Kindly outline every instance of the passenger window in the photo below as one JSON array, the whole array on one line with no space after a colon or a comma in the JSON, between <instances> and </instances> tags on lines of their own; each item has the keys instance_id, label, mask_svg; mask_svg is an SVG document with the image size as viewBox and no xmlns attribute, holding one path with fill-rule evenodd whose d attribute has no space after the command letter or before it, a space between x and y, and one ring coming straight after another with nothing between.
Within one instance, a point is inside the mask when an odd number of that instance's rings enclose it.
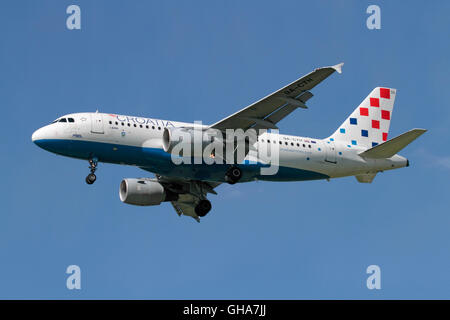
<instances>
[{"instance_id":1,"label":"passenger window","mask_svg":"<svg viewBox=\"0 0 450 320\"><path fill-rule=\"evenodd\" d=\"M126 124L130 127L130 123Z\"/></svg>"},{"instance_id":2,"label":"passenger window","mask_svg":"<svg viewBox=\"0 0 450 320\"><path fill-rule=\"evenodd\" d=\"M138 125L134 124L134 128L135 127Z\"/></svg>"},{"instance_id":3,"label":"passenger window","mask_svg":"<svg viewBox=\"0 0 450 320\"><path fill-rule=\"evenodd\" d=\"M121 125L124 126L124 123L122 121Z\"/></svg>"},{"instance_id":4,"label":"passenger window","mask_svg":"<svg viewBox=\"0 0 450 320\"><path fill-rule=\"evenodd\" d=\"M304 143L303 146L304 147L306 147Z\"/></svg>"},{"instance_id":5,"label":"passenger window","mask_svg":"<svg viewBox=\"0 0 450 320\"><path fill-rule=\"evenodd\" d=\"M311 148L311 145L308 145L309 148Z\"/></svg>"},{"instance_id":6,"label":"passenger window","mask_svg":"<svg viewBox=\"0 0 450 320\"><path fill-rule=\"evenodd\" d=\"M288 142L285 142L285 145L288 145Z\"/></svg>"},{"instance_id":7,"label":"passenger window","mask_svg":"<svg viewBox=\"0 0 450 320\"><path fill-rule=\"evenodd\" d=\"M146 129L149 129L149 127L150 126L146 125Z\"/></svg>"},{"instance_id":8,"label":"passenger window","mask_svg":"<svg viewBox=\"0 0 450 320\"><path fill-rule=\"evenodd\" d=\"M161 130L161 127L158 127L158 130Z\"/></svg>"},{"instance_id":9,"label":"passenger window","mask_svg":"<svg viewBox=\"0 0 450 320\"><path fill-rule=\"evenodd\" d=\"M280 140L279 142L280 146L282 143Z\"/></svg>"},{"instance_id":10,"label":"passenger window","mask_svg":"<svg viewBox=\"0 0 450 320\"><path fill-rule=\"evenodd\" d=\"M112 121L109 121L110 126L112 123Z\"/></svg>"},{"instance_id":11,"label":"passenger window","mask_svg":"<svg viewBox=\"0 0 450 320\"><path fill-rule=\"evenodd\" d=\"M294 146L294 144L295 143L291 142L291 146Z\"/></svg>"},{"instance_id":12,"label":"passenger window","mask_svg":"<svg viewBox=\"0 0 450 320\"><path fill-rule=\"evenodd\" d=\"M155 128L155 126L152 126L153 131Z\"/></svg>"},{"instance_id":13,"label":"passenger window","mask_svg":"<svg viewBox=\"0 0 450 320\"><path fill-rule=\"evenodd\" d=\"M298 148L300 146L298 142L297 145Z\"/></svg>"},{"instance_id":14,"label":"passenger window","mask_svg":"<svg viewBox=\"0 0 450 320\"><path fill-rule=\"evenodd\" d=\"M118 122L116 120L115 125L118 125Z\"/></svg>"}]
</instances>

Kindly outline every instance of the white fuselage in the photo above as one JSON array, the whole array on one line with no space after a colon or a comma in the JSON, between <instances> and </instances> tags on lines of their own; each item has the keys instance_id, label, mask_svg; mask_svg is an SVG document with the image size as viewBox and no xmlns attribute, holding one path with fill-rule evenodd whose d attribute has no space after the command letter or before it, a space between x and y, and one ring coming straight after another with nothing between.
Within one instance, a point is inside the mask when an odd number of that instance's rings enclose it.
<instances>
[{"instance_id":1,"label":"white fuselage","mask_svg":"<svg viewBox=\"0 0 450 320\"><path fill-rule=\"evenodd\" d=\"M191 127L195 124L147 118L100 113L76 113L63 116L57 120L66 119L66 122L55 122L39 129L33 134L32 139L39 146L49 151L66 156L82 159L96 158L100 162L114 163L137 166L157 174L188 179L223 182L224 173L229 165L224 164L220 165L174 165L171 159L171 155L163 150L162 138L165 127ZM277 145L279 152L279 171L274 175L260 175L260 167L253 162L240 164L243 174L241 182L256 180L289 181L324 179L362 174L373 173L407 166L407 159L398 155L385 159L366 159L358 155L367 148L350 145L331 139L317 139L266 132L258 137L258 147L267 144ZM265 159L256 159L257 164Z\"/></svg>"}]
</instances>

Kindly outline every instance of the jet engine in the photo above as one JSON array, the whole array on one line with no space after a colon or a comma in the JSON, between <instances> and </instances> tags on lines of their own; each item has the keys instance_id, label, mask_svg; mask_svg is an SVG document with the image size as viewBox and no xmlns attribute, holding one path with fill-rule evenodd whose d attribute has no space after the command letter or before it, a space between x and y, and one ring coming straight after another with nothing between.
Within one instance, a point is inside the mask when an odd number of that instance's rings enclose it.
<instances>
[{"instance_id":1,"label":"jet engine","mask_svg":"<svg viewBox=\"0 0 450 320\"><path fill-rule=\"evenodd\" d=\"M172 153L174 147L179 143L190 144L190 149L191 155L200 156L203 154L201 153L197 155L193 153L198 151L194 147L194 142L201 141L202 146L200 152L202 152L205 146L209 145L216 139L221 140L221 136L220 131L213 129L204 130L200 129L177 127L179 128L171 128L165 127L163 133L162 142L164 151L167 152Z\"/></svg>"},{"instance_id":2,"label":"jet engine","mask_svg":"<svg viewBox=\"0 0 450 320\"><path fill-rule=\"evenodd\" d=\"M160 183L156 181L145 179L125 178L127 179L123 179L120 185L119 192L120 200L125 203L134 205L145 206L159 205L165 201L174 201L178 200L178 194L171 191L166 188Z\"/></svg>"}]
</instances>

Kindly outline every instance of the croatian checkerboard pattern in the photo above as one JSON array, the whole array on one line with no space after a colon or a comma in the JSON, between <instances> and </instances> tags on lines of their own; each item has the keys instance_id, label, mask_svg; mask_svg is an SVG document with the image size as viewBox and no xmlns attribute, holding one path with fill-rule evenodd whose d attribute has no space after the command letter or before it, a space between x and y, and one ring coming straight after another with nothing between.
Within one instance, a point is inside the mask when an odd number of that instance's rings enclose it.
<instances>
[{"instance_id":1,"label":"croatian checkerboard pattern","mask_svg":"<svg viewBox=\"0 0 450 320\"><path fill-rule=\"evenodd\" d=\"M343 141L349 145L370 148L388 140L389 128L397 89L377 87L370 93L330 138L336 141Z\"/></svg>"}]
</instances>

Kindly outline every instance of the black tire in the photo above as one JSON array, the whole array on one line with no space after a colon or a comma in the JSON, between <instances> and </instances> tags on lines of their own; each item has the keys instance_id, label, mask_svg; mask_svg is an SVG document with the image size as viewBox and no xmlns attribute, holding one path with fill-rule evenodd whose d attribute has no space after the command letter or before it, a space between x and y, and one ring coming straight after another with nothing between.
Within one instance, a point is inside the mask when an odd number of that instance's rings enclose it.
<instances>
[{"instance_id":1,"label":"black tire","mask_svg":"<svg viewBox=\"0 0 450 320\"><path fill-rule=\"evenodd\" d=\"M195 213L200 217L204 217L211 209L211 203L209 200L203 199L205 200L200 200L196 207L195 208Z\"/></svg>"},{"instance_id":2,"label":"black tire","mask_svg":"<svg viewBox=\"0 0 450 320\"><path fill-rule=\"evenodd\" d=\"M90 185L91 184L93 184L96 180L96 175L92 173L90 174L86 177L86 183Z\"/></svg>"},{"instance_id":3,"label":"black tire","mask_svg":"<svg viewBox=\"0 0 450 320\"><path fill-rule=\"evenodd\" d=\"M237 182L233 180L227 175L225 176L225 180L228 184L232 185L236 183Z\"/></svg>"},{"instance_id":4,"label":"black tire","mask_svg":"<svg viewBox=\"0 0 450 320\"><path fill-rule=\"evenodd\" d=\"M236 181L240 179L242 174L241 170L237 167L233 167L232 169L231 167L230 173L231 177L235 180L236 180Z\"/></svg>"},{"instance_id":5,"label":"black tire","mask_svg":"<svg viewBox=\"0 0 450 320\"><path fill-rule=\"evenodd\" d=\"M226 174L225 179L229 184L234 184L239 181L242 175L242 172L240 168L234 166L230 168L229 168Z\"/></svg>"}]
</instances>

